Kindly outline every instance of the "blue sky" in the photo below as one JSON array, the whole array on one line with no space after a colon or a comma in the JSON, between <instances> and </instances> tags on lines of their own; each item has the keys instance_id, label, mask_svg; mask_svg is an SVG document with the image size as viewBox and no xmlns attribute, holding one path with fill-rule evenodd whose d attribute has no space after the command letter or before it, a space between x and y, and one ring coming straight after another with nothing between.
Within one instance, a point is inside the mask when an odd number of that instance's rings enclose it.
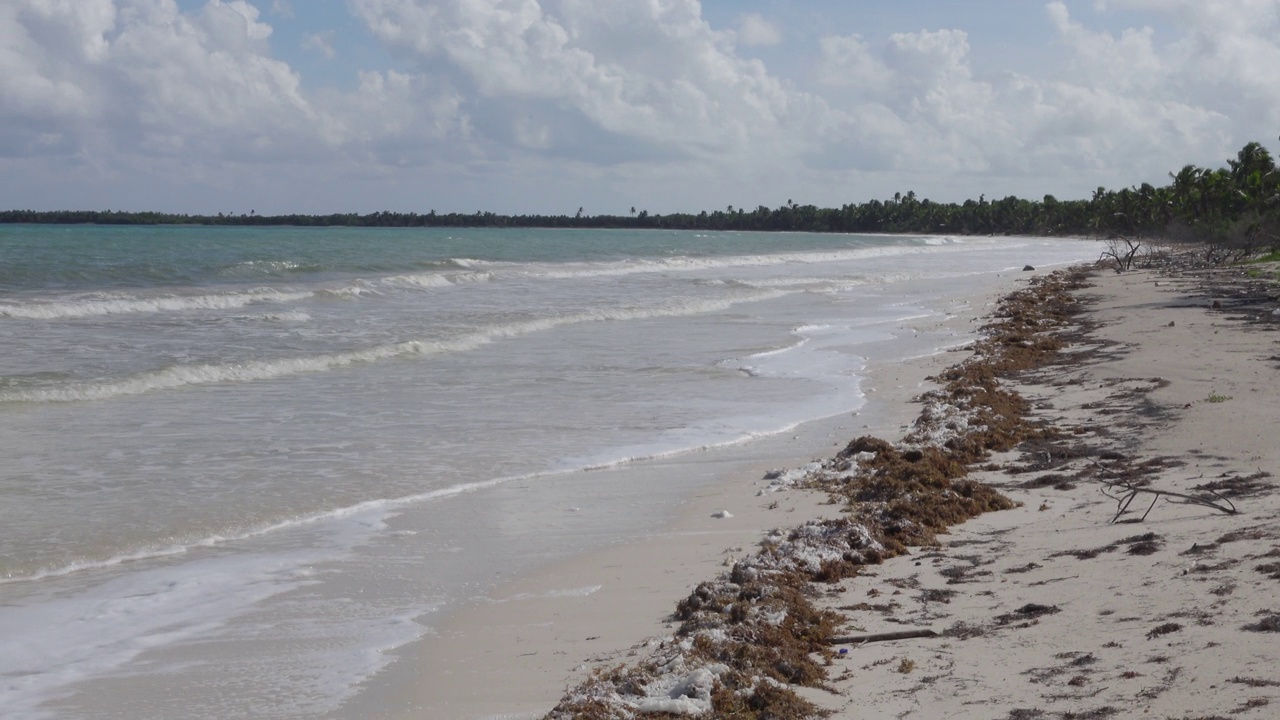
<instances>
[{"instance_id":1,"label":"blue sky","mask_svg":"<svg viewBox=\"0 0 1280 720\"><path fill-rule=\"evenodd\" d=\"M912 190L940 201L1002 195L1087 197L1094 187L1157 183L1185 163L1218 166L1249 140L1275 148L1280 116L1280 0L1030 0L865 2L817 0L79 0L7 0L0 5L0 207L154 209L176 212L476 211L617 213L635 206L659 212L797 202L837 206Z\"/></svg>"}]
</instances>

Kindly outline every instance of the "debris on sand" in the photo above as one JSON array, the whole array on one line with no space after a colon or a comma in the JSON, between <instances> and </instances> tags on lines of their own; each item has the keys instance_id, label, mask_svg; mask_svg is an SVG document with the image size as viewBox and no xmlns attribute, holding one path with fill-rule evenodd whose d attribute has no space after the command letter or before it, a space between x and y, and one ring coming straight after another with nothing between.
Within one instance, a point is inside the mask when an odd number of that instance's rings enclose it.
<instances>
[{"instance_id":1,"label":"debris on sand","mask_svg":"<svg viewBox=\"0 0 1280 720\"><path fill-rule=\"evenodd\" d=\"M828 714L793 691L794 686L816 687L827 679L826 666L835 655L829 644L845 619L838 612L818 608L811 599L811 586L857 576L860 569L906 552L909 546L935 545L937 533L984 512L1012 508L1014 503L991 487L966 478L971 466L1029 439L1053 435L1054 429L1028 421L1029 404L1001 380L1051 362L1064 342L1055 334L1080 309L1069 292L1084 286L1084 271L1068 270L1033 279L1030 286L1005 298L968 359L936 377L941 387L922 396L924 408L908 434L898 444L870 436L856 438L834 457L793 471L768 471L768 493L794 484L827 491L848 505L844 518L811 521L790 530L770 533L756 554L738 561L719 578L699 584L676 608L677 631L646 658L633 665L600 670L568 694L548 717L556 720L630 718L645 714L790 719L820 717ZM1021 620L1057 610L1027 607Z\"/></svg>"}]
</instances>

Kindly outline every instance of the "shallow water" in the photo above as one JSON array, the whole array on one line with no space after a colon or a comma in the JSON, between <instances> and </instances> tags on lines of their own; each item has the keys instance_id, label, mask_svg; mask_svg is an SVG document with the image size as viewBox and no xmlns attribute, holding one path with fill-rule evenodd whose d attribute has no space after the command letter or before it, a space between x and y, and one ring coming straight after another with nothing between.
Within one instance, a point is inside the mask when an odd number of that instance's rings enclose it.
<instances>
[{"instance_id":1,"label":"shallow water","mask_svg":"<svg viewBox=\"0 0 1280 720\"><path fill-rule=\"evenodd\" d=\"M8 458L0 473L0 702L12 717L308 717L336 709L394 656L389 651L428 632L435 612L480 598L500 577L640 533L664 520L697 479L675 477L643 487L620 486L603 468L776 436L805 421L850 411L862 404L861 367L931 352L955 339L902 333L905 319L944 315L953 299L981 289L999 273L1093 258L1094 244L1073 240L632 232L48 227L0 228L0 433Z\"/></svg>"}]
</instances>

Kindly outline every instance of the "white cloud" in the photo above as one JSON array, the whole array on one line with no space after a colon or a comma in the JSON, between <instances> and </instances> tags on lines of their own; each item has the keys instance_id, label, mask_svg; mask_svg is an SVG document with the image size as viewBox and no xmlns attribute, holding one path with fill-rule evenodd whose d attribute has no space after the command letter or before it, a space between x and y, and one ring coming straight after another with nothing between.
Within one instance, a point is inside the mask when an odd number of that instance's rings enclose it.
<instances>
[{"instance_id":1,"label":"white cloud","mask_svg":"<svg viewBox=\"0 0 1280 720\"><path fill-rule=\"evenodd\" d=\"M316 33L304 33L302 44L303 49L313 50L331 60L335 58L337 54L333 46L333 43L337 32L333 30L327 30Z\"/></svg>"},{"instance_id":2,"label":"white cloud","mask_svg":"<svg viewBox=\"0 0 1280 720\"><path fill-rule=\"evenodd\" d=\"M509 116L511 101L543 115L550 125L576 129L573 136L538 143L552 151L581 151L583 143L629 144L632 156L697 156L739 151L762 134L770 134L788 111L789 93L757 63L734 56L730 36L713 30L701 17L698 3L692 0L639 3L622 0L562 0L540 4L532 0L448 0L428 3L409 0L353 0L353 7L378 37L430 76L446 77L460 88L474 88L479 123L496 136L527 120Z\"/></svg>"},{"instance_id":3,"label":"white cloud","mask_svg":"<svg viewBox=\"0 0 1280 720\"><path fill-rule=\"evenodd\" d=\"M257 10L246 2L210 0L199 14L184 16L171 1L139 0L123 4L126 21L111 45L113 74L102 78L112 84L113 116L118 112L117 141L128 142L135 132L140 151L189 153L198 157L275 157L325 137L326 120L301 93L299 76L285 63L270 57L267 43L272 28L258 21Z\"/></svg>"},{"instance_id":4,"label":"white cloud","mask_svg":"<svg viewBox=\"0 0 1280 720\"><path fill-rule=\"evenodd\" d=\"M358 87L354 92L345 94L330 91L322 99L342 129L345 151L356 159L388 167L400 167L427 164L443 156L468 157L471 132L466 115L461 110L463 98L422 78L393 70L385 72L361 72Z\"/></svg>"},{"instance_id":5,"label":"white cloud","mask_svg":"<svg viewBox=\"0 0 1280 720\"><path fill-rule=\"evenodd\" d=\"M782 42L782 34L780 30L758 13L749 13L739 17L738 32L737 36L740 44L747 46L769 46L776 45Z\"/></svg>"},{"instance_id":6,"label":"white cloud","mask_svg":"<svg viewBox=\"0 0 1280 720\"><path fill-rule=\"evenodd\" d=\"M184 16L170 0L90 1L73 3L33 0L6 4L0 47L0 98L0 130L9 153L39 152L38 143L22 142L22 124L34 124L72 139L78 153L97 149L123 152L195 154L213 158L263 151L324 125L299 90L299 78L285 64L267 55L271 28L258 21L257 9L241 0L208 2L199 13Z\"/></svg>"},{"instance_id":7,"label":"white cloud","mask_svg":"<svg viewBox=\"0 0 1280 720\"><path fill-rule=\"evenodd\" d=\"M1097 162L1113 172L1122 167L1159 179L1161 172L1188 162L1220 164L1225 157L1249 140L1269 140L1280 121L1280 76L1272 69L1280 66L1278 5L1273 1L1239 0L1123 0L1099 3L1103 12L1114 8L1143 11L1153 19L1169 21L1174 32L1161 37L1149 26L1126 29L1118 34L1091 30L1071 16L1064 2L1051 2L1046 8L1062 42L1070 52L1069 73L1061 82L1047 86L1071 124L1055 123L1072 137L1086 138L1098 154Z\"/></svg>"},{"instance_id":8,"label":"white cloud","mask_svg":"<svg viewBox=\"0 0 1280 720\"><path fill-rule=\"evenodd\" d=\"M1275 40L1275 13L1246 1L1257 13L1245 24L1237 19L1215 26L1208 17L1227 8L1203 8L1199 2L1149 3L1133 0L1127 7L1151 4L1181 23L1182 34L1162 40L1150 26L1132 28L1116 33L1093 30L1072 16L1063 2L1050 2L1045 10L1066 58L1040 76L1006 71L979 75L973 68L966 33L950 30L895 34L875 43L854 35L822 39L822 60L816 75L833 105L857 121L830 137L846 136L845 153L823 154L829 162L844 155L850 163L873 162L877 145L892 145L891 167L901 172L924 164L950 176L984 178L1012 188L1050 176L1082 186L1135 184L1144 180L1160 181L1166 171L1189 161L1210 163L1280 122L1280 74L1258 68L1280 67ZM867 148L861 155L847 149Z\"/></svg>"},{"instance_id":9,"label":"white cloud","mask_svg":"<svg viewBox=\"0 0 1280 720\"><path fill-rule=\"evenodd\" d=\"M710 26L695 0L347 0L352 14L394 59L390 68L347 67L355 87L340 93L333 82L308 83L272 50L274 27L246 0L209 0L186 13L170 0L0 0L0 153L26 169L43 161L51 178L59 162L97 169L118 188L147 171L171 181L223 182L250 165L267 174L311 163L326 169L292 176L362 178L376 204L399 176L467 178L439 192L473 192L475 207L503 209L516 189L521 181L539 186L526 195L541 202L556 192L626 196L618 206L645 205L660 213L656 197L683 209L797 200L838 203L912 188L949 199L1005 193L1079 195L1096 186L1155 181L1186 162L1217 163L1249 140L1271 140L1280 124L1280 4L1272 0L1100 0L1092 4L1049 2L1042 17L1043 63L1035 67L1003 67L991 52L974 53L971 36L959 28L942 28L873 36L846 34L810 39L819 59L784 79L738 49L781 41L785 19L743 14L726 30ZM301 46L342 63L334 49L347 32L306 27ZM1114 10L1150 20L1119 32L1096 29ZM293 17L288 1L270 3L273 23ZM795 26L787 28L789 47L800 43ZM537 177L558 173L558 183L539 183Z\"/></svg>"},{"instance_id":10,"label":"white cloud","mask_svg":"<svg viewBox=\"0 0 1280 720\"><path fill-rule=\"evenodd\" d=\"M0 91L0 118L36 121L91 117L102 100L87 81L97 68L102 66L108 51L104 35L112 30L116 21L115 7L110 0L90 0L74 5L46 3L7 3L0 7Z\"/></svg>"},{"instance_id":11,"label":"white cloud","mask_svg":"<svg viewBox=\"0 0 1280 720\"><path fill-rule=\"evenodd\" d=\"M249 53L265 55L269 49L267 43L273 31L269 25L258 22L259 12L257 8L244 0L208 0L197 20L214 47L239 53Z\"/></svg>"},{"instance_id":12,"label":"white cloud","mask_svg":"<svg viewBox=\"0 0 1280 720\"><path fill-rule=\"evenodd\" d=\"M843 88L850 88L877 93L883 92L892 79L888 68L864 39L858 35L846 36L828 36L820 39L821 61L818 67L818 79L822 84Z\"/></svg>"},{"instance_id":13,"label":"white cloud","mask_svg":"<svg viewBox=\"0 0 1280 720\"><path fill-rule=\"evenodd\" d=\"M1046 9L1062 41L1073 51L1073 77L1083 79L1088 78L1095 87L1127 91L1146 88L1158 88L1166 83L1168 68L1154 46L1154 31L1149 27L1124 30L1119 37L1103 32L1093 32L1071 18L1066 5L1061 2L1051 2Z\"/></svg>"},{"instance_id":14,"label":"white cloud","mask_svg":"<svg viewBox=\"0 0 1280 720\"><path fill-rule=\"evenodd\" d=\"M1280 50L1280 3L1270 0L1111 0L1102 6L1141 11L1169 20L1179 32L1158 50L1155 62L1140 66L1152 79L1145 86L1151 96L1178 97L1229 117L1236 134L1258 133L1265 128L1263 137L1270 138L1280 124ZM1112 51L1106 55L1117 63L1135 61L1135 52ZM1092 49L1087 38L1073 44L1080 56Z\"/></svg>"},{"instance_id":15,"label":"white cloud","mask_svg":"<svg viewBox=\"0 0 1280 720\"><path fill-rule=\"evenodd\" d=\"M1007 121L993 105L998 91L990 82L975 80L969 62L968 36L961 31L944 30L894 34L874 47L858 36L824 38L821 44L823 58L817 74L821 82L835 89L832 102L851 121L827 141L836 151L818 150L827 164L843 159L849 168L886 169L931 165L938 172L985 172L993 161L990 152L1007 143Z\"/></svg>"}]
</instances>

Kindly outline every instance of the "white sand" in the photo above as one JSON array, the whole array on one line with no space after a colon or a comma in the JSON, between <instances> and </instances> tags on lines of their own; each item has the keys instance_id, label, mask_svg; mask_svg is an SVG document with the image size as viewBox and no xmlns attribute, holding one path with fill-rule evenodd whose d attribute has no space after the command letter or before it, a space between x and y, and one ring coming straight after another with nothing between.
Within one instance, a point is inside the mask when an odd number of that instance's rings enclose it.
<instances>
[{"instance_id":1,"label":"white sand","mask_svg":"<svg viewBox=\"0 0 1280 720\"><path fill-rule=\"evenodd\" d=\"M964 635L864 645L849 650L832 669L834 691L803 689L804 696L844 717L1051 718L1080 717L1272 717L1280 702L1280 645L1273 634L1241 630L1280 608L1280 582L1255 567L1280 561L1280 496L1268 491L1277 478L1263 478L1261 492L1234 500L1242 513L1233 516L1161 499L1141 524L1110 524L1117 507L1094 482L1078 482L1074 489L1018 489L1016 485L1045 473L981 475L1024 505L1014 510L984 515L952 531L939 549L920 549L843 581L828 605L845 609L851 632L970 627ZM651 640L671 633L668 615L694 585L721 572L727 559L749 553L767 529L838 512L814 494L796 490L757 498L764 470L830 454L850 438L867 433L895 440L920 408L909 402L929 375L959 358L947 354L871 371L872 400L858 418L838 418L804 427L797 438L760 444L738 462L715 465L724 482L688 502L679 519L642 541L558 563L500 589L490 603L456 613L395 672L416 674L416 688L407 696L374 695L383 710L405 718L534 718L545 714L569 687L595 668L631 661ZM1054 368L1020 388L1043 416L1089 440L1106 427L1110 444L1136 460L1176 458L1152 477L1155 488L1184 492L1208 480L1280 472L1280 353L1275 334L1257 330L1187 294L1192 285L1145 273L1107 274L1095 278L1091 316L1103 324L1094 337L1115 343L1077 369ZM708 472L704 457L654 465L652 472ZM1156 533L1154 552L1133 555L1134 536ZM1089 461L1077 460L1053 471L1070 475ZM965 331L975 326L972 316L950 321ZM989 309L988 297L971 303L977 316ZM1150 501L1140 498L1133 503L1139 516ZM1107 406L1131 408L1108 415Z\"/></svg>"},{"instance_id":2,"label":"white sand","mask_svg":"<svg viewBox=\"0 0 1280 720\"><path fill-rule=\"evenodd\" d=\"M744 446L617 470L635 475L631 482L644 482L645 473L715 474L716 481L697 497L690 498L672 523L637 542L562 561L491 593L494 602L458 612L438 623L439 634L420 643L380 681L387 688L414 687L411 693L371 691L364 701L346 711L362 714L385 711L391 698L391 717L473 720L477 718L534 718L549 712L568 687L584 678L594 668L622 663L647 641L669 635L674 627L667 621L677 602L699 582L722 572L727 561L753 552L768 529L798 525L810 518L839 514L820 493L792 490L759 496L767 469L797 467L813 460L829 457L858 434L898 437L920 410L909 400L930 384L924 379L955 361L956 354L944 353L889 366L867 368L868 403L854 416L843 416L807 424L792 433ZM904 327L955 334L957 344L963 344L996 298L1034 275L1026 273L1002 277L988 294L957 300L956 307L968 307L970 312L948 319L919 319ZM727 510L732 518L712 517Z\"/></svg>"},{"instance_id":3,"label":"white sand","mask_svg":"<svg viewBox=\"0 0 1280 720\"><path fill-rule=\"evenodd\" d=\"M1280 646L1274 634L1243 631L1242 627L1280 609L1280 582L1256 570L1280 545L1280 497L1270 476L1258 494L1233 500L1241 512L1233 517L1201 507L1160 500L1143 523L1111 523L1118 504L1102 494L1098 483L1081 483L1073 490L1005 490L1022 508L982 516L952 531L947 547L888 562L875 577L852 580L839 604L898 602L893 612L853 611L849 619L868 628L931 627L940 631L962 623L987 629L974 638L911 641L856 648L844 662L849 676L837 685L840 695L808 693L842 717L893 716L968 718L1058 717L1276 717L1280 706ZM1104 324L1095 336L1118 343L1114 351L1068 374L1056 370L1042 378L1057 384L1027 384L1021 391L1041 404L1040 414L1068 427L1109 424L1133 459L1169 457L1186 463L1154 474L1151 487L1179 492L1218 478L1249 476L1261 470L1280 476L1280 379L1276 333L1249 326L1187 294L1192 285L1147 273L1106 274L1096 277L1094 318ZM1169 416L1100 415L1080 405L1097 402L1123 388L1144 390L1151 407L1171 411ZM1126 539L1155 532L1159 548L1150 554L1131 554ZM1034 619L1015 612L1031 603L1058 608ZM927 602L925 590L954 590L949 602ZM1068 553L1116 544L1120 546L1084 560ZM1019 482L1034 477L987 473L989 483ZM947 568L967 568L966 582L948 584ZM1150 499L1138 498L1127 520L1146 512ZM1135 418L1146 427L1128 430L1119 424ZM1245 537L1219 544L1224 534L1242 531ZM905 658L915 663L911 673L896 672ZM995 618L1011 612L1017 618L1001 627Z\"/></svg>"}]
</instances>

